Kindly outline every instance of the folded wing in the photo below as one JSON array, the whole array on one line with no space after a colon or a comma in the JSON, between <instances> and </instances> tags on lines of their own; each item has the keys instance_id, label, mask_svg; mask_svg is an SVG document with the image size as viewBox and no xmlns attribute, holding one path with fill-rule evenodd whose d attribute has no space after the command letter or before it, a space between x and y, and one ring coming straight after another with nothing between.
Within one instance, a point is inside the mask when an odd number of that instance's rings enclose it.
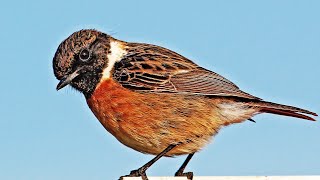
<instances>
[{"instance_id":1,"label":"folded wing","mask_svg":"<svg viewBox=\"0 0 320 180\"><path fill-rule=\"evenodd\" d=\"M146 91L158 93L176 93L197 94L211 96L226 96L239 97L251 99L260 99L242 91L232 82L218 74L200 67L186 58L170 50L157 46L145 44L136 44L127 55L119 62L115 66L113 77L126 88L136 91Z\"/></svg>"}]
</instances>

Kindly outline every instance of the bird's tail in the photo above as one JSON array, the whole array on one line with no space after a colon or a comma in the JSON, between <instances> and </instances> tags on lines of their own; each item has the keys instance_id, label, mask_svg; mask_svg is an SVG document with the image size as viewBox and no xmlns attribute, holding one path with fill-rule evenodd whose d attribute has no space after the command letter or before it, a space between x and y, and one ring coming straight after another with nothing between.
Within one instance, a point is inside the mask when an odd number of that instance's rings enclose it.
<instances>
[{"instance_id":1,"label":"bird's tail","mask_svg":"<svg viewBox=\"0 0 320 180\"><path fill-rule=\"evenodd\" d=\"M294 117L308 120L315 121L316 121L313 117L307 116L309 115L318 116L316 113L303 109L296 107L285 105L270 102L262 101L258 101L256 102L251 102L253 107L256 107L260 109L259 112L264 113L269 113L281 115Z\"/></svg>"}]
</instances>

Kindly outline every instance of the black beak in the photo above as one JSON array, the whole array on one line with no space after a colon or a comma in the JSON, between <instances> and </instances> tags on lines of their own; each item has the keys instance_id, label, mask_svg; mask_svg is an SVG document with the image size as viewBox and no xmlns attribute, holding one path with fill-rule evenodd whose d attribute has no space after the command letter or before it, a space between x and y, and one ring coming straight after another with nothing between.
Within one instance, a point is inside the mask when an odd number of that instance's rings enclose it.
<instances>
[{"instance_id":1,"label":"black beak","mask_svg":"<svg viewBox=\"0 0 320 180\"><path fill-rule=\"evenodd\" d=\"M71 74L69 75L64 76L60 81L57 86L56 89L57 91L63 88L69 84L72 83L70 82L80 74L78 73L80 69L79 69L77 70Z\"/></svg>"},{"instance_id":2,"label":"black beak","mask_svg":"<svg viewBox=\"0 0 320 180\"><path fill-rule=\"evenodd\" d=\"M68 80L68 78L63 77L58 84L56 88L57 91L61 89L70 83L71 81Z\"/></svg>"}]
</instances>

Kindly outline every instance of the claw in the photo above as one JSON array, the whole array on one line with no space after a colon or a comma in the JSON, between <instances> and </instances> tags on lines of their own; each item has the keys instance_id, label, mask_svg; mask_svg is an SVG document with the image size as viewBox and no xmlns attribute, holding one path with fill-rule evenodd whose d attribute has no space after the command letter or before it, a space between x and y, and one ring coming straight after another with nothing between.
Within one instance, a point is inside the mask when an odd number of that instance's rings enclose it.
<instances>
[{"instance_id":1,"label":"claw","mask_svg":"<svg viewBox=\"0 0 320 180\"><path fill-rule=\"evenodd\" d=\"M187 177L188 180L193 180L193 172L186 172L184 173L179 172L175 173L175 177L176 176L182 177L181 176Z\"/></svg>"},{"instance_id":2,"label":"claw","mask_svg":"<svg viewBox=\"0 0 320 180\"><path fill-rule=\"evenodd\" d=\"M125 176L126 177L141 177L142 179L143 180L148 180L147 176L145 172L146 171L142 169L139 169L131 171L129 175L122 176L118 179L121 180L123 180Z\"/></svg>"}]
</instances>

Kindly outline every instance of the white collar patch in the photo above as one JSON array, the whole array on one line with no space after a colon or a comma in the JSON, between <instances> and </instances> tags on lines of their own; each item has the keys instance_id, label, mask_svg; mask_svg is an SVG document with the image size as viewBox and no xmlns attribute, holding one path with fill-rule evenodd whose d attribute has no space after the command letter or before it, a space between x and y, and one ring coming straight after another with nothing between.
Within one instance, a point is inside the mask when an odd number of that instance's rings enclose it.
<instances>
[{"instance_id":1,"label":"white collar patch","mask_svg":"<svg viewBox=\"0 0 320 180\"><path fill-rule=\"evenodd\" d=\"M110 45L110 54L109 52L107 56L108 58L108 62L107 67L103 70L103 74L102 79L107 79L111 77L111 71L113 68L116 62L120 62L123 57L123 56L127 54L127 52L124 48L124 45L120 42L115 40L111 40Z\"/></svg>"}]
</instances>

